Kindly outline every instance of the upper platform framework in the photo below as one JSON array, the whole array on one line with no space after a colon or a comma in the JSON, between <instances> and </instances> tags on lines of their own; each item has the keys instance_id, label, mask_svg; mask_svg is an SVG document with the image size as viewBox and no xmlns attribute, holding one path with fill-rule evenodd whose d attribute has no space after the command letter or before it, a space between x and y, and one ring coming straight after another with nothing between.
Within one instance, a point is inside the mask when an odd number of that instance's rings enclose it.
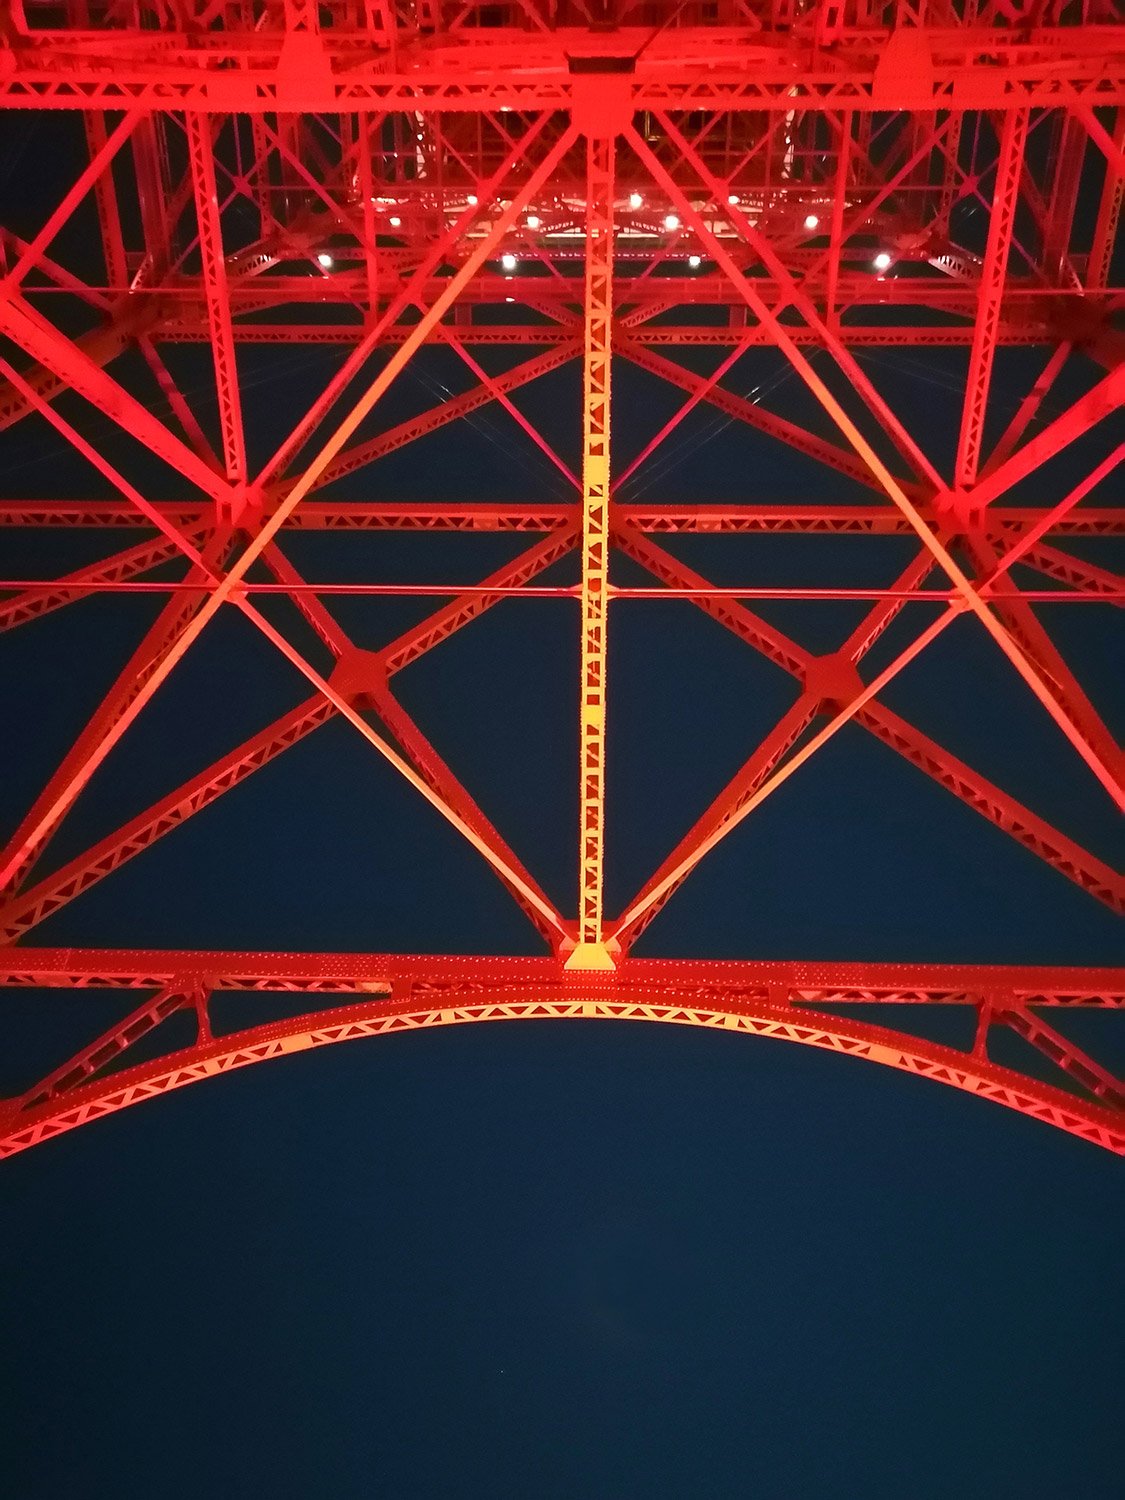
<instances>
[{"instance_id":1,"label":"upper platform framework","mask_svg":"<svg viewBox=\"0 0 1125 1500\"><path fill-rule=\"evenodd\" d=\"M515 0L328 0L10 0L0 19L0 104L72 113L88 151L35 226L0 224L0 425L45 421L85 458L93 483L86 495L0 500L3 527L131 529L143 539L50 582L0 575L0 629L20 628L95 592L161 591L169 598L2 851L2 983L144 990L139 1008L2 1109L0 1152L14 1151L180 1083L323 1042L442 1022L545 1015L662 1019L782 1037L859 1055L979 1093L1125 1154L1125 1085L1045 1020L1040 1007L1125 1004L1125 971L670 962L629 957L630 946L704 856L849 722L860 726L1089 895L1125 913L1123 877L879 701L883 688L954 622L971 615L1069 743L1075 779L1094 777L1110 808L1125 809L1123 752L1046 629L1065 607L1095 606L1111 629L1125 580L1091 559L1093 542L1125 532L1115 492L1125 380L1118 239L1125 174L1125 36L1111 0L872 3L861 0ZM478 850L544 939L541 960L78 951L27 947L36 925L333 717L342 717ZM683 597L793 678L792 705L623 910L604 910L605 756L614 718L605 661L617 600ZM505 598L577 598L581 613L577 715L579 889L562 911L424 735L391 690L394 675ZM39 859L83 788L216 614L237 610L308 679L308 699L98 843L45 875ZM566 480L567 503L335 501L332 482L495 402ZM727 505L662 506L619 499L621 489L701 403L822 465L856 497L849 504L773 503L752 482ZM916 542L906 569L886 587L715 587L660 542L670 534L775 532L902 536ZM528 549L474 587L305 581L286 546L295 531L523 531ZM246 343L337 345L332 376L262 465L237 351ZM862 356L884 347L962 349L963 403L948 454L908 426ZM621 472L610 471L611 372L634 364L680 392L680 405ZM969 1004L979 1016L971 1052L809 1010L817 1004ZM373 437L368 419L408 361L437 343L472 372L466 389ZM216 1039L207 1006L214 989L291 990L350 997L344 1007ZM582 464L571 468L513 397L569 361L583 370ZM757 598L867 601L862 623L830 654L813 652L754 612ZM359 649L336 618L335 594L435 594L435 612L379 650ZM735 393L724 379L749 350L772 348L820 416L811 423ZM199 1016L196 1045L130 1068L130 1045L185 1006ZM1010 1026L1059 1072L1056 1086L988 1058L990 1027ZM1016 344L1034 351L1037 373L1010 410L993 400L996 351ZM176 383L168 345L210 346L210 388L201 400ZM258 606L281 592L316 634L318 657ZM117 431L170 471L178 498L154 497ZM923 598L925 620L877 670L869 653ZM611 583L615 550L651 575L651 588ZM580 583L536 582L568 553L581 559ZM481 353L489 345L529 346L499 375ZM71 235L75 215L93 213L99 242ZM1026 504L1026 482L1048 466L1049 485ZM1078 454L1081 471L1060 485L1058 460Z\"/></svg>"}]
</instances>

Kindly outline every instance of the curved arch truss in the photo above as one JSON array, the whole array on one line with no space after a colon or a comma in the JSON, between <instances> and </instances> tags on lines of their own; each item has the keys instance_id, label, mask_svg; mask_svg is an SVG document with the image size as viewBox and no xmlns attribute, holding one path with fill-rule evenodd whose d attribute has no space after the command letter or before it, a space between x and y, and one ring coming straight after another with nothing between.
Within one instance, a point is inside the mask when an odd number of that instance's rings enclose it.
<instances>
[{"instance_id":1,"label":"curved arch truss","mask_svg":"<svg viewBox=\"0 0 1125 1500\"><path fill-rule=\"evenodd\" d=\"M6 986L149 990L140 1005L0 1111L0 1156L11 1155L135 1104L238 1069L331 1044L438 1026L517 1020L600 1020L661 1022L792 1042L887 1066L975 1094L1125 1156L1125 1087L1042 1016L1044 1009L1125 1007L1125 975L1112 970L721 963L630 960L612 977L562 972L553 960L425 959L362 955L261 955L27 950L0 975ZM348 995L346 1004L215 1036L210 1025L210 996L223 991ZM917 1010L937 1006L969 1007L977 1018L971 1047L963 1051L860 1019L865 1007L892 1004ZM194 1012L198 1033L194 1044L128 1067L128 1050L177 1011ZM988 1057L988 1037L993 1028L1008 1027L1036 1049L1059 1079L1058 1085L1000 1064ZM850 1013L841 1017L816 1008L827 1004Z\"/></svg>"}]
</instances>

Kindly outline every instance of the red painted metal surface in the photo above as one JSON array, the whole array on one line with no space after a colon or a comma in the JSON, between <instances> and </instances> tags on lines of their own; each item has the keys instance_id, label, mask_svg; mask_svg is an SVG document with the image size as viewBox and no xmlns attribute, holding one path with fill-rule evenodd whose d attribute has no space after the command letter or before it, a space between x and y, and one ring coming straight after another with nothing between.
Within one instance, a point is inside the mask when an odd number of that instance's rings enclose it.
<instances>
[{"instance_id":1,"label":"red painted metal surface","mask_svg":"<svg viewBox=\"0 0 1125 1500\"><path fill-rule=\"evenodd\" d=\"M1111 0L1028 6L1020 0L721 0L713 6L573 0L464 5L246 0L12 0L0 25L0 107L80 112L87 160L34 228L0 226L1 428L37 413L86 457L119 498L0 498L0 528L134 531L123 548L44 580L0 569L0 629L25 628L89 595L168 591L160 612L0 853L0 984L152 990L138 1008L0 1110L0 1152L11 1152L181 1084L332 1041L450 1022L551 1016L662 1020L800 1041L939 1079L1125 1153L1125 1087L1039 1014L1042 1006L1123 1004L1125 972L641 961L629 948L710 850L847 723L858 725L1094 899L1125 915L1125 878L881 701L882 689L952 623L971 615L1071 744L1074 776L1125 807L1125 760L1096 697L1051 634L1058 604L1086 605L1113 629L1125 582L1099 543L1125 534L1114 420L1125 399L1118 240L1125 179L1125 33ZM38 925L330 719L345 718L479 852L540 934L542 960L85 952L22 947ZM605 749L614 711L605 671L615 612L655 596L700 609L794 679L795 700L620 912L604 911ZM581 601L581 884L561 909L390 689L393 675L511 597ZM58 869L39 862L77 795L221 610L236 610L313 685L312 696ZM524 504L335 499L331 484L494 404L549 460L568 497ZM863 498L670 506L636 500L637 487L702 410L794 451ZM915 538L917 550L884 587L716 585L660 544L663 536L766 534ZM449 585L305 579L289 550L294 532L524 532L525 549L483 580ZM238 351L262 344L340 346L334 372L266 463L258 453ZM964 351L960 418L950 457L938 458L902 418L873 361L883 349ZM618 474L608 467L610 351L678 393L676 407ZM974 1006L977 1041L965 1053L809 1008L877 1002ZM207 1001L214 989L302 990L353 997L346 1006L216 1039ZM367 420L411 360L438 343L468 368L468 386L373 434ZM755 612L758 600L866 600L867 613L838 651L818 655ZM567 464L520 403L535 381L581 367L585 432L582 472ZM337 594L440 594L427 617L375 651L360 650L337 617ZM773 348L828 418L806 422L730 385L746 351ZM196 1045L116 1073L131 1045L184 1007L197 1015ZM999 1066L986 1055L990 1027L1008 1027L1050 1062L1061 1088ZM323 672L256 606L270 592L288 596L333 662ZM878 672L873 649L924 591L945 610ZM124 437L142 442L172 476L174 500L145 494L119 461ZM1034 346L1040 370L1009 404L997 401L998 356ZM204 394L176 383L174 346L203 343L212 349L212 384ZM65 233L92 204L99 242L80 264ZM647 569L652 588L612 586L614 553ZM127 357L142 359L164 402L139 400ZM71 416L76 395L116 437L91 438ZM582 583L547 584L539 576L574 552ZM1079 452L1081 473L1059 488L1050 465ZM484 351L511 346L517 363L497 374ZM147 575L175 558L188 570L175 582ZM703 375L683 351L714 351ZM1047 477L1033 501L1016 487Z\"/></svg>"}]
</instances>

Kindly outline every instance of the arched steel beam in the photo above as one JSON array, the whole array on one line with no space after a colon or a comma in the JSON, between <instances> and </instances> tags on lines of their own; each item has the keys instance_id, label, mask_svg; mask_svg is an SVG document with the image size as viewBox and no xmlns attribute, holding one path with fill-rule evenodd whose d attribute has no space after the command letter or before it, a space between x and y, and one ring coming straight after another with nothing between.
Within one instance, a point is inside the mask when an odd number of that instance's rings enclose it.
<instances>
[{"instance_id":1,"label":"arched steel beam","mask_svg":"<svg viewBox=\"0 0 1125 1500\"><path fill-rule=\"evenodd\" d=\"M1095 1105L994 1063L978 1052L966 1053L885 1028L795 1007L746 998L707 1000L687 994L670 997L665 987L619 986L610 991L601 985L569 982L498 989L483 997L424 1005L416 995L371 997L358 1003L263 1025L203 1042L53 1097L39 1107L0 1117L0 1156L12 1155L109 1114L175 1089L251 1065L329 1044L430 1027L489 1021L556 1019L597 1019L690 1025L799 1043L881 1064L960 1089L1042 1121L1125 1156L1125 1112Z\"/></svg>"}]
</instances>

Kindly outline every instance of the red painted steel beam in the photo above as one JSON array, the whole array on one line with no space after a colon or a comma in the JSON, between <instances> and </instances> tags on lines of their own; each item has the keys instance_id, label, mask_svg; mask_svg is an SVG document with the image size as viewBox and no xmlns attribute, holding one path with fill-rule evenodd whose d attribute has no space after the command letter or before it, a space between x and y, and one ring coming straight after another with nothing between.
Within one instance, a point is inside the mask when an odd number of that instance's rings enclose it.
<instances>
[{"instance_id":1,"label":"red painted steel beam","mask_svg":"<svg viewBox=\"0 0 1125 1500\"><path fill-rule=\"evenodd\" d=\"M316 483L418 347L429 328L436 324L518 215L526 201L548 177L573 140L571 132L563 135L548 151L446 285L446 289L415 328L415 340L398 349L337 428L225 575L213 585L204 603L122 711L93 745L87 746L63 784L53 786L51 798L41 804L36 822L22 824L18 843L10 845L0 878L9 881L78 795L79 791L211 618L232 595L237 584L269 544L284 521ZM329 697L353 724L451 822L494 864L495 857L481 842L349 704L317 674L244 598L239 606L310 681ZM523 141L533 140L541 128L543 121L528 130ZM329 385L329 393L349 382L339 376ZM536 892L524 888L525 898L538 905ZM542 914L556 924L558 915L549 907ZM519 886L520 878L508 869L505 876ZM314 411L324 410L324 396L314 405ZM428 275L428 265L421 265L419 275Z\"/></svg>"},{"instance_id":2,"label":"red painted steel beam","mask_svg":"<svg viewBox=\"0 0 1125 1500\"><path fill-rule=\"evenodd\" d=\"M1115 764L1108 764L1061 707L1025 652L981 597L939 536L928 526L902 486L792 341L748 279L740 278L727 250L719 244L692 202L634 128L627 133L630 144L720 266L735 280L750 310L773 330L774 338L806 385L907 519L971 610L1120 809L1125 810L1125 790ZM935 472L844 349L833 347L834 358L882 422L887 433L928 478L936 478ZM686 142L664 119L665 127L678 144L680 152L712 194L715 185ZM760 236L737 210L732 211L737 223L764 257L773 255ZM814 323L817 315L790 279L792 300ZM1013 458L994 475L992 483L1014 462ZM785 767L775 777L785 776Z\"/></svg>"},{"instance_id":3,"label":"red painted steel beam","mask_svg":"<svg viewBox=\"0 0 1125 1500\"><path fill-rule=\"evenodd\" d=\"M236 522L245 504L244 488L247 480L247 458L221 221L212 150L212 133L207 117L188 110L185 115L185 129L194 193L203 282L206 298L226 477L232 487L228 499L218 505L217 520L220 524Z\"/></svg>"},{"instance_id":4,"label":"red painted steel beam","mask_svg":"<svg viewBox=\"0 0 1125 1500\"><path fill-rule=\"evenodd\" d=\"M749 348L772 347L767 330L751 326L644 323L623 326L632 342L645 347L700 347L729 349L743 342ZM910 348L961 347L971 345L974 331L970 323L929 326L907 323L839 326L840 341L848 348ZM359 323L234 322L235 342L251 344L352 345L361 342L367 329ZM451 338L461 346L544 346L569 342L574 334L567 324L508 324L484 321L429 335L427 343L448 342ZM185 298L163 312L152 303L153 333L164 343L208 342L210 336L206 320ZM996 341L1002 347L1040 346L1050 341L1053 333L1045 317L1034 313L1035 304L1028 298L1028 314L1012 317L1010 308L1002 314ZM538 299L548 311L546 300L535 296L542 282L517 278L506 287L515 302L530 307ZM944 286L912 289L911 306L948 302ZM795 325L791 333L800 347L823 348L825 343L816 331ZM471 289L468 300L486 308L499 300L480 282L476 298ZM851 299L883 305L888 299L864 297L864 287L856 281L850 288ZM401 343L409 333L409 324L387 331L385 343ZM692 304L706 300L698 294L699 281L675 300ZM263 301L268 285L254 294L257 302ZM1047 292L1042 295L1044 314L1050 305ZM561 304L549 310L556 316L563 311ZM238 311L239 296L231 297Z\"/></svg>"},{"instance_id":5,"label":"red painted steel beam","mask_svg":"<svg viewBox=\"0 0 1125 1500\"><path fill-rule=\"evenodd\" d=\"M898 510L887 504L838 505L800 502L780 503L748 501L731 504L700 503L687 506L613 502L610 510L617 521L638 532L668 534L766 532L819 535L914 535L913 529ZM324 499L302 507L285 519L282 530L436 530L549 532L572 526L577 512L577 503L505 504L494 502L450 502L336 501ZM133 528L145 524L132 505L116 500L32 500L0 499L0 527ZM1080 510L1058 515L1049 525L1050 534L1095 537L1125 536L1125 507L1084 505ZM995 507L983 517L990 534L1013 541L1055 514L1058 507ZM210 508L193 502L162 503L152 506L182 532L208 524ZM923 508L922 514L935 525L936 514ZM1108 574L1115 588L1122 586L1119 575ZM1085 561L1073 558L1077 568Z\"/></svg>"},{"instance_id":6,"label":"red painted steel beam","mask_svg":"<svg viewBox=\"0 0 1125 1500\"><path fill-rule=\"evenodd\" d=\"M0 331L49 370L64 384L89 402L219 504L231 494L227 481L216 473L91 358L19 297L0 298Z\"/></svg>"},{"instance_id":7,"label":"red painted steel beam","mask_svg":"<svg viewBox=\"0 0 1125 1500\"><path fill-rule=\"evenodd\" d=\"M229 31L208 32L205 50L191 31L127 29L81 35L39 28L9 38L0 80L0 106L23 108L185 108L216 111L333 113L358 108L417 112L569 109L572 99L571 56L605 53L606 37L578 27L512 38L510 30L405 37L395 48L395 66L387 67L386 40L377 28L334 27L292 37L280 31L251 31L232 16ZM887 31L871 22L843 32L828 51L815 46L814 37L767 24L730 30L703 26L672 26L654 37L652 28L622 27L613 33L614 56L643 55L630 82L633 109L839 110L995 109L1008 101L1047 106L1125 103L1125 63L1116 26L1036 27L1033 34L960 23L920 30L926 65L905 67L887 47ZM467 72L465 45L471 38L472 67ZM302 41L301 59L289 48Z\"/></svg>"},{"instance_id":8,"label":"red painted steel beam","mask_svg":"<svg viewBox=\"0 0 1125 1500\"><path fill-rule=\"evenodd\" d=\"M203 1000L204 992L181 985L170 985L144 1001L123 1019L24 1092L16 1102L17 1112L35 1111L59 1102L61 1098L86 1082L169 1016L186 1005L194 1007Z\"/></svg>"},{"instance_id":9,"label":"red painted steel beam","mask_svg":"<svg viewBox=\"0 0 1125 1500\"><path fill-rule=\"evenodd\" d=\"M1004 117L980 290L954 473L955 486L963 490L975 482L981 449L1000 314L1015 223L1028 123L1028 110L1009 110Z\"/></svg>"},{"instance_id":10,"label":"red painted steel beam","mask_svg":"<svg viewBox=\"0 0 1125 1500\"><path fill-rule=\"evenodd\" d=\"M439 597L527 599L581 599L581 585L496 586L487 584L433 583L342 583L326 581L278 581L240 585L238 602L254 595L286 596L311 621L324 622L324 610L314 608L321 597ZM942 603L960 600L955 590L905 587L874 588L731 585L690 588L608 585L606 591L607 602L693 600L881 601L894 610L906 602ZM1020 589L997 595L983 594L1002 608L1014 602L1058 605L1125 604L1125 587L1110 593L1081 593L1047 589ZM86 594L188 593L196 586L188 582L112 580L88 584ZM53 594L59 587L58 580L0 580L0 591L20 590L29 595ZM981 590L990 588L985 578Z\"/></svg>"},{"instance_id":11,"label":"red painted steel beam","mask_svg":"<svg viewBox=\"0 0 1125 1500\"><path fill-rule=\"evenodd\" d=\"M189 576L195 587L187 593L173 595L143 637L63 759L0 853L0 889L13 894L32 868L90 775L89 767L101 744L130 718L130 711L198 618L208 596L203 586L211 567L219 565L230 547L229 533L212 537L203 554L203 565L193 569Z\"/></svg>"},{"instance_id":12,"label":"red painted steel beam","mask_svg":"<svg viewBox=\"0 0 1125 1500\"><path fill-rule=\"evenodd\" d=\"M82 201L108 171L114 158L140 122L142 116L136 110L126 114L108 137L97 146L89 162L49 216L45 223L21 254L16 264L8 272L3 290L4 295L12 296L19 289L28 273L36 267L40 257L69 221Z\"/></svg>"},{"instance_id":13,"label":"red painted steel beam","mask_svg":"<svg viewBox=\"0 0 1125 1500\"><path fill-rule=\"evenodd\" d=\"M759 790L806 730L819 709L819 699L805 691L800 696L645 883L630 904L629 911L637 914L612 925L613 936L622 949L628 949L668 902L714 842L739 815L742 809Z\"/></svg>"},{"instance_id":14,"label":"red painted steel beam","mask_svg":"<svg viewBox=\"0 0 1125 1500\"><path fill-rule=\"evenodd\" d=\"M1125 876L1121 876L888 709L873 700L859 705L854 719L916 766L1087 892L1125 916ZM819 677L822 692L827 679L834 702L853 701L861 686L854 659L839 664L838 657L819 660L736 602L703 596L698 602L714 619L799 680L803 686ZM623 551L669 584L706 588L708 581L657 546L621 530L614 538ZM632 930L652 904L664 900L681 881L679 875L656 897L651 881L645 886L645 909L620 922L624 931ZM690 849L681 850L682 860L693 856L693 864L703 857L705 839L733 828L733 820L717 820ZM750 797L738 794L738 813L749 810ZM663 875L672 876L670 864ZM763 783L753 789L756 796Z\"/></svg>"},{"instance_id":15,"label":"red painted steel beam","mask_svg":"<svg viewBox=\"0 0 1125 1500\"><path fill-rule=\"evenodd\" d=\"M10 944L176 828L336 715L335 707L318 693L268 726L47 877L0 905L0 942Z\"/></svg>"},{"instance_id":16,"label":"red painted steel beam","mask_svg":"<svg viewBox=\"0 0 1125 1500\"><path fill-rule=\"evenodd\" d=\"M74 571L52 584L48 590L36 587L17 596L0 601L0 632L11 629L86 597L104 584L117 583L137 577L170 560L182 556L179 546L161 537L123 550L113 556ZM193 543L200 544L206 536L205 528L195 527L186 533Z\"/></svg>"},{"instance_id":17,"label":"red painted steel beam","mask_svg":"<svg viewBox=\"0 0 1125 1500\"><path fill-rule=\"evenodd\" d=\"M1000 553L979 531L971 531L965 539L965 545L996 611L1029 659L1035 663L1042 679L1061 710L1087 742L1094 747L1103 764L1109 768L1120 786L1125 787L1125 756L1114 737L1027 601L1022 598L1007 572L993 578Z\"/></svg>"},{"instance_id":18,"label":"red painted steel beam","mask_svg":"<svg viewBox=\"0 0 1125 1500\"><path fill-rule=\"evenodd\" d=\"M1088 432L1098 423L1118 409L1125 400L1125 362L1106 375L1089 391L1052 422L979 479L968 497L972 510L981 510Z\"/></svg>"},{"instance_id":19,"label":"red painted steel beam","mask_svg":"<svg viewBox=\"0 0 1125 1500\"><path fill-rule=\"evenodd\" d=\"M0 942L13 942L29 930L228 791L336 714L336 706L318 694L226 755L60 869L0 907ZM395 673L476 618L503 596L495 593L473 594L453 601L376 653L358 653L334 622L318 619L318 631L335 654L346 658L343 676L350 681L349 691L364 691ZM573 549L575 537L572 529L533 547L490 577L489 588L523 583ZM268 549L263 558L291 580L296 572L275 549ZM538 926L542 920L536 907L520 900Z\"/></svg>"},{"instance_id":20,"label":"red painted steel beam","mask_svg":"<svg viewBox=\"0 0 1125 1500\"><path fill-rule=\"evenodd\" d=\"M1033 854L1121 916L1125 916L1125 878L1018 801L884 705L872 702L863 706L856 715L856 722L1006 833Z\"/></svg>"},{"instance_id":21,"label":"red painted steel beam","mask_svg":"<svg viewBox=\"0 0 1125 1500\"><path fill-rule=\"evenodd\" d=\"M104 367L126 350L135 339L143 335L159 317L160 309L152 298L137 296L114 308L108 323L74 339L73 346L95 369ZM52 401L70 386L65 374L41 362L22 372L24 381L38 394ZM20 388L7 381L0 382L0 432L12 426L34 409L33 404Z\"/></svg>"},{"instance_id":22,"label":"red painted steel beam","mask_svg":"<svg viewBox=\"0 0 1125 1500\"><path fill-rule=\"evenodd\" d=\"M560 367L578 356L581 347L572 341L522 363L487 383L483 381L469 390L397 425L376 437L344 449L325 469L313 488L318 490L392 452L484 407L496 398L497 390L507 394ZM287 490L284 482L276 481L264 490L267 510Z\"/></svg>"},{"instance_id":23,"label":"red painted steel beam","mask_svg":"<svg viewBox=\"0 0 1125 1500\"><path fill-rule=\"evenodd\" d=\"M664 1022L789 1041L889 1066L996 1102L1119 1154L1125 1154L1125 1110L1094 1103L994 1063L979 1054L941 1046L902 1032L793 1005L783 980L759 996L725 995L711 999L697 988L649 987L636 980L610 987L586 974L573 974L561 980L506 989L495 985L474 996L467 987L445 997L392 991L348 1005L197 1042L195 1046L75 1088L31 1108L11 1107L0 1120L0 1154L8 1156L132 1105L233 1070L323 1045L439 1025L508 1020L565 1019Z\"/></svg>"},{"instance_id":24,"label":"red painted steel beam","mask_svg":"<svg viewBox=\"0 0 1125 1500\"><path fill-rule=\"evenodd\" d=\"M943 964L853 961L623 958L617 970L602 976L567 976L559 957L470 956L339 952L261 952L257 951L0 947L0 988L159 989L186 975L205 976L210 990L352 994L389 993L395 982L426 985L440 992L472 994L556 981L611 990L622 982L673 989L694 988L703 997L746 993L764 997L771 987L780 987L789 999L808 1003L974 1004L990 993L1015 1002L1077 1008L1125 1009L1125 967Z\"/></svg>"},{"instance_id":25,"label":"red painted steel beam","mask_svg":"<svg viewBox=\"0 0 1125 1500\"><path fill-rule=\"evenodd\" d=\"M120 207L112 172L106 172L93 183L101 233L103 254L108 281L111 286L124 288L127 281L127 267ZM84 121L88 146L92 159L108 145L108 137L106 116L104 112L94 110L85 112Z\"/></svg>"}]
</instances>

